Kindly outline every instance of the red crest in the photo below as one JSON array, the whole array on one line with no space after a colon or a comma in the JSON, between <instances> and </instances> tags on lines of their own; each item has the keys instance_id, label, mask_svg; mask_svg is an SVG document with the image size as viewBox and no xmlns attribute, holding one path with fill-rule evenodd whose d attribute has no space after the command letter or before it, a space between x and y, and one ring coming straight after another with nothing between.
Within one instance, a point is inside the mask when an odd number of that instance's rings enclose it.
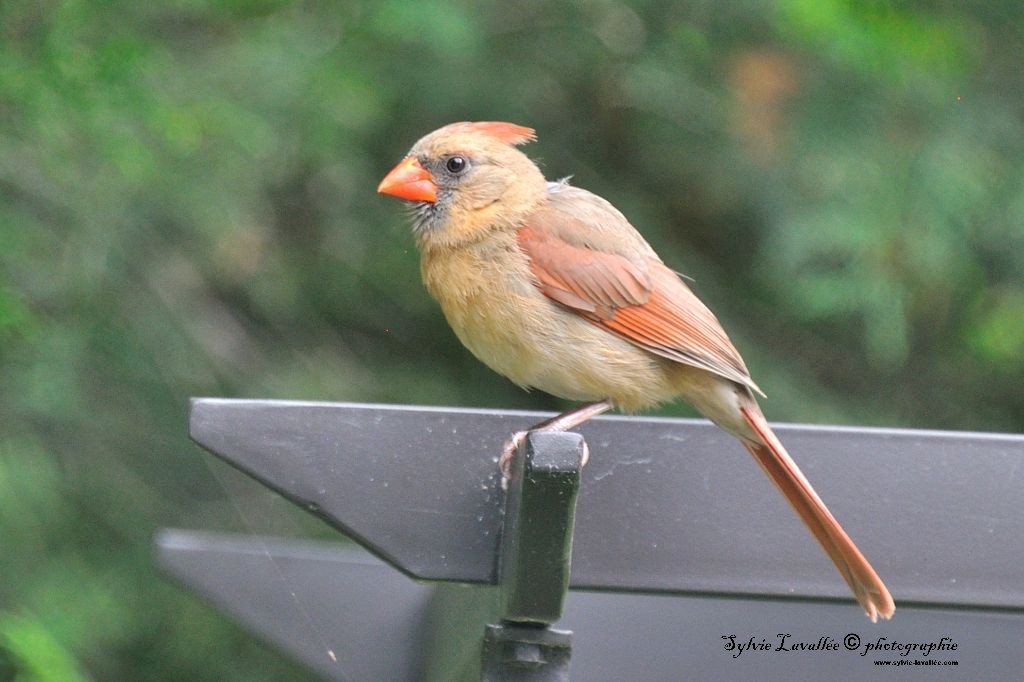
<instances>
[{"instance_id":1,"label":"red crest","mask_svg":"<svg viewBox=\"0 0 1024 682\"><path fill-rule=\"evenodd\" d=\"M483 133L511 145L521 145L536 140L536 135L534 129L507 122L484 121L482 122L459 122L445 126L442 130L453 132L464 130Z\"/></svg>"}]
</instances>

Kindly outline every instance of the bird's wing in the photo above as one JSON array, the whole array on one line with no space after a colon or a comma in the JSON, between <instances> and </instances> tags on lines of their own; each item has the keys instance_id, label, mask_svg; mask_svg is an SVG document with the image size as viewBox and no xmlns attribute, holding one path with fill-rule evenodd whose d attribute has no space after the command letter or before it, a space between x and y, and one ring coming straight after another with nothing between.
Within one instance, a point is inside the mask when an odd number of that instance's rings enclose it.
<instances>
[{"instance_id":1,"label":"bird's wing","mask_svg":"<svg viewBox=\"0 0 1024 682\"><path fill-rule=\"evenodd\" d=\"M714 315L676 274L657 259L643 241L642 246L632 243L638 235L626 222L629 234L610 250L609 236L616 231L607 225L592 226L563 200L557 205L549 204L533 213L517 232L518 245L526 256L537 286L544 295L592 323L662 357L706 370L761 392L750 377L744 362ZM583 202L594 195L577 190ZM626 221L617 212L605 216Z\"/></svg>"}]
</instances>

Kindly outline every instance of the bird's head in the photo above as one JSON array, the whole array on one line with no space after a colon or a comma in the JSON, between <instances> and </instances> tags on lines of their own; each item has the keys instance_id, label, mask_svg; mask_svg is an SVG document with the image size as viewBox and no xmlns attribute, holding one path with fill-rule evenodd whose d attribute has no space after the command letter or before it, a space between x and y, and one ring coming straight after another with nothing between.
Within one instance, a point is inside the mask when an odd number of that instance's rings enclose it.
<instances>
[{"instance_id":1,"label":"bird's head","mask_svg":"<svg viewBox=\"0 0 1024 682\"><path fill-rule=\"evenodd\" d=\"M412 208L414 230L421 244L436 243L455 244L476 240L492 230L518 228L519 221L546 197L545 180L537 166L515 147L535 139L534 131L529 128L505 122L459 122L443 127L421 138L402 161L391 170L379 184L377 191L405 199Z\"/></svg>"}]
</instances>

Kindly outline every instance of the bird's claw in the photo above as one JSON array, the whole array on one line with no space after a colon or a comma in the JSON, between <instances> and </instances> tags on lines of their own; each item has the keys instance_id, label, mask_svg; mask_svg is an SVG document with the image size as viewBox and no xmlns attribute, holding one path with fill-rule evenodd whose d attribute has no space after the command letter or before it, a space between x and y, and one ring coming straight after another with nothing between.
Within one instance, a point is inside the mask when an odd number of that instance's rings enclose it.
<instances>
[{"instance_id":1,"label":"bird's claw","mask_svg":"<svg viewBox=\"0 0 1024 682\"><path fill-rule=\"evenodd\" d=\"M501 485L503 490L507 489L508 483L512 476L511 467L512 461L517 451L528 432L526 431L519 431L506 441L498 461L498 466L502 475Z\"/></svg>"}]
</instances>

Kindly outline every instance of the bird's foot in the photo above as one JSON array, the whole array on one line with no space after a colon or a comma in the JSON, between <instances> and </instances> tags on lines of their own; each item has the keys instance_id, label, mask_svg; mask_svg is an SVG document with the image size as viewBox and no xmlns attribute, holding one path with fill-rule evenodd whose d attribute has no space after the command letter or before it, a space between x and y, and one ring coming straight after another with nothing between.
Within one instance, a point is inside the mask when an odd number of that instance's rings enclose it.
<instances>
[{"instance_id":1,"label":"bird's foot","mask_svg":"<svg viewBox=\"0 0 1024 682\"><path fill-rule=\"evenodd\" d=\"M498 466L502 474L501 485L503 490L507 490L509 480L511 479L511 467L512 461L519 447L529 431L519 431L506 441L498 461Z\"/></svg>"}]
</instances>

